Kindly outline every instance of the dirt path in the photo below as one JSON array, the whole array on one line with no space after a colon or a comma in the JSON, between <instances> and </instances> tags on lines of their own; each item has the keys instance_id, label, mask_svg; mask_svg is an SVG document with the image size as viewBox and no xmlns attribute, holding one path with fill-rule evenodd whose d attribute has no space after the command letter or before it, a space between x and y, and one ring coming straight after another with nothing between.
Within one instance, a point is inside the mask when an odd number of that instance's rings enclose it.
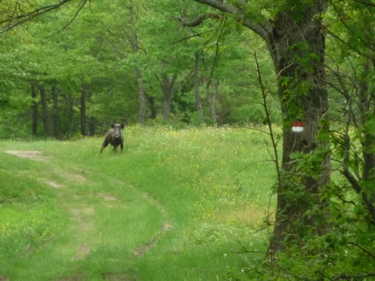
<instances>
[{"instance_id":1,"label":"dirt path","mask_svg":"<svg viewBox=\"0 0 375 281\"><path fill-rule=\"evenodd\" d=\"M85 184L86 185L90 184L90 180L77 168L75 173L62 170L53 164L53 157L44 155L42 151L37 151L7 150L6 153L35 161L49 162L49 168L48 173L46 172L45 177L37 179L47 185L59 196L62 205L70 215L71 226L71 230L74 234L70 247L76 247L75 252L71 259L72 262L83 260L90 255L93 246L91 242L96 224L95 218L97 211L93 205L87 200L87 195L76 194L72 191L74 187ZM173 228L172 224L168 221L165 221L157 232L140 246L132 251L135 257L141 257L150 250L165 233ZM125 204L118 199L115 194L100 192L96 194L90 194L90 196L94 196L102 202L102 206L109 208L124 208ZM168 218L169 216L167 211L160 202L154 199L147 194L140 191L143 195L143 199L158 210L163 218ZM105 280L136 280L121 274L118 275L105 274ZM70 280L79 281L83 280L83 276L77 275L70 278L56 279L61 281L64 280L68 281ZM60 181L59 178L64 177L64 182Z\"/></svg>"}]
</instances>

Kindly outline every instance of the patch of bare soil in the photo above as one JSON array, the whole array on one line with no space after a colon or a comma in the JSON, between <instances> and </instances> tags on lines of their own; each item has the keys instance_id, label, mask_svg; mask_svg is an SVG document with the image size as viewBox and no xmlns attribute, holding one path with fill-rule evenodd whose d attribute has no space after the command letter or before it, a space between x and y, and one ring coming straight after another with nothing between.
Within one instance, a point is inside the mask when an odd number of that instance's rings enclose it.
<instances>
[{"instance_id":1,"label":"patch of bare soil","mask_svg":"<svg viewBox=\"0 0 375 281\"><path fill-rule=\"evenodd\" d=\"M69 209L70 213L71 211L72 216L71 220L77 222L77 226L75 226L75 227L81 235L82 236L84 236L92 231L94 227L94 221L92 217L95 213L95 209L91 207L83 207L78 209L74 208ZM89 255L91 251L91 248L89 244L85 243L81 243L78 248L77 247L76 253L72 258L71 260L74 261L83 259Z\"/></svg>"},{"instance_id":2,"label":"patch of bare soil","mask_svg":"<svg viewBox=\"0 0 375 281\"><path fill-rule=\"evenodd\" d=\"M78 275L70 277L65 277L57 279L56 281L83 281L84 279L84 277L80 274L78 274Z\"/></svg>"},{"instance_id":3,"label":"patch of bare soil","mask_svg":"<svg viewBox=\"0 0 375 281\"><path fill-rule=\"evenodd\" d=\"M90 245L85 244L81 244L78 248L76 253L75 256L72 257L71 261L74 261L83 259L90 254L91 249Z\"/></svg>"},{"instance_id":4,"label":"patch of bare soil","mask_svg":"<svg viewBox=\"0 0 375 281\"><path fill-rule=\"evenodd\" d=\"M49 180L45 180L44 183L45 183L52 188L55 188L56 189L64 187L65 186L61 184L56 182L57 181Z\"/></svg>"},{"instance_id":5,"label":"patch of bare soil","mask_svg":"<svg viewBox=\"0 0 375 281\"><path fill-rule=\"evenodd\" d=\"M117 197L111 194L103 193L98 193L97 195L98 197L107 201L116 201L118 200Z\"/></svg>"},{"instance_id":6,"label":"patch of bare soil","mask_svg":"<svg viewBox=\"0 0 375 281\"><path fill-rule=\"evenodd\" d=\"M128 208L128 206L122 202L114 195L113 194L100 192L101 193L97 193L97 197L102 200L102 205L106 206L108 208L112 208L123 209Z\"/></svg>"},{"instance_id":7,"label":"patch of bare soil","mask_svg":"<svg viewBox=\"0 0 375 281\"><path fill-rule=\"evenodd\" d=\"M153 236L150 240L145 243L140 247L134 250L133 249L133 254L138 257L140 257L142 256L152 248L157 242L162 235L173 228L172 224L171 224L167 222L163 224L159 232Z\"/></svg>"},{"instance_id":8,"label":"patch of bare soil","mask_svg":"<svg viewBox=\"0 0 375 281\"><path fill-rule=\"evenodd\" d=\"M141 257L153 247L164 233L172 229L173 225L169 222L165 222L162 226L160 230L149 240L138 248L134 250L133 249L133 254L137 257ZM143 196L148 202L157 208L163 217L167 217L168 215L167 211L161 203L153 198L148 195L150 194L144 193Z\"/></svg>"},{"instance_id":9,"label":"patch of bare soil","mask_svg":"<svg viewBox=\"0 0 375 281\"><path fill-rule=\"evenodd\" d=\"M87 179L85 175L85 173L83 170L80 172L74 173L63 171L59 171L59 174L70 181L76 184L83 184L87 182Z\"/></svg>"},{"instance_id":10,"label":"patch of bare soil","mask_svg":"<svg viewBox=\"0 0 375 281\"><path fill-rule=\"evenodd\" d=\"M136 281L136 278L134 277L132 277L126 274L116 274L108 273L104 273L102 274L101 274L104 280L109 281Z\"/></svg>"},{"instance_id":11,"label":"patch of bare soil","mask_svg":"<svg viewBox=\"0 0 375 281\"><path fill-rule=\"evenodd\" d=\"M2 276L0 276L0 281L10 281L10 279L6 277Z\"/></svg>"},{"instance_id":12,"label":"patch of bare soil","mask_svg":"<svg viewBox=\"0 0 375 281\"><path fill-rule=\"evenodd\" d=\"M33 151L15 150L6 150L8 151L3 151L5 152L12 155L18 156L18 157L30 159L36 161L41 161L46 162L51 158L47 156L43 156L43 151Z\"/></svg>"}]
</instances>

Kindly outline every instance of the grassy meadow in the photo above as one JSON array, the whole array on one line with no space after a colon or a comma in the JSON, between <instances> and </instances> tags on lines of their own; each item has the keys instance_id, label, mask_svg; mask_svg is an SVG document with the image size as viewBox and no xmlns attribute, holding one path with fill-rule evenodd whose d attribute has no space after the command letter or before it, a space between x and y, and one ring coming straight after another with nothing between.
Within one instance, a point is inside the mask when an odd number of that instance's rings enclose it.
<instances>
[{"instance_id":1,"label":"grassy meadow","mask_svg":"<svg viewBox=\"0 0 375 281\"><path fill-rule=\"evenodd\" d=\"M30 141L0 140L0 280L25 280L29 281L56 280L60 281L101 280L228 280L232 278L247 279L246 266L255 259L265 257L260 253L251 252L266 250L268 233L262 227L264 217L273 210L274 200L271 190L275 177L275 170L267 150L268 135L246 128L211 128L176 130L159 127L144 127L135 126L124 129L125 145L123 153L114 154L109 146L99 155L102 138L76 138L71 141ZM240 254L244 248L250 252Z\"/></svg>"}]
</instances>

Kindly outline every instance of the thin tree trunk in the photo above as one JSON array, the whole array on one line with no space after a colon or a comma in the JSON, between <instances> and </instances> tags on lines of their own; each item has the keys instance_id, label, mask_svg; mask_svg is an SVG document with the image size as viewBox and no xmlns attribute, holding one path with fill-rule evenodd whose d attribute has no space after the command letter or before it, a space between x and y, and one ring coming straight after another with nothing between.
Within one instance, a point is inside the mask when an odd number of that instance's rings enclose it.
<instances>
[{"instance_id":1,"label":"thin tree trunk","mask_svg":"<svg viewBox=\"0 0 375 281\"><path fill-rule=\"evenodd\" d=\"M211 88L207 85L206 89L208 104L209 102L211 117L212 121L215 125L217 122L216 103L216 98L218 93L220 82L218 77L216 81L214 84L213 91L211 91Z\"/></svg>"},{"instance_id":2,"label":"thin tree trunk","mask_svg":"<svg viewBox=\"0 0 375 281\"><path fill-rule=\"evenodd\" d=\"M33 82L31 85L31 95L33 100L32 103L32 132L34 136L37 136L38 120L38 104L36 100L37 96L37 93L36 86Z\"/></svg>"},{"instance_id":3,"label":"thin tree trunk","mask_svg":"<svg viewBox=\"0 0 375 281\"><path fill-rule=\"evenodd\" d=\"M142 73L141 71L137 69L136 72L137 79L138 85L138 92L139 102L139 106L138 123L142 125L145 123L146 117L146 109L147 111L146 102L146 97L145 88L142 77Z\"/></svg>"},{"instance_id":4,"label":"thin tree trunk","mask_svg":"<svg viewBox=\"0 0 375 281\"><path fill-rule=\"evenodd\" d=\"M371 94L369 81L371 81L369 75L374 67L374 61L371 59L367 59L367 61L364 65L363 70L365 77L359 80L359 87L358 91L359 99L358 104L360 115L360 125L362 128L361 132L362 136L360 139L361 140L363 164L363 176L362 181L366 184L362 184L362 191L361 193L363 202L372 218L373 222L375 222L375 192L373 188L366 188L366 186L375 186L375 152L374 154L375 137L373 130L368 124L374 118L375 112L373 101L373 95Z\"/></svg>"},{"instance_id":5,"label":"thin tree trunk","mask_svg":"<svg viewBox=\"0 0 375 281\"><path fill-rule=\"evenodd\" d=\"M89 120L90 120L89 125L89 135L94 136L96 133L97 121L98 121L96 117L90 117Z\"/></svg>"},{"instance_id":6,"label":"thin tree trunk","mask_svg":"<svg viewBox=\"0 0 375 281\"><path fill-rule=\"evenodd\" d=\"M148 101L148 105L151 112L150 118L153 119L155 119L157 116L157 107L155 101L155 97L147 95L146 98L147 96Z\"/></svg>"},{"instance_id":7,"label":"thin tree trunk","mask_svg":"<svg viewBox=\"0 0 375 281\"><path fill-rule=\"evenodd\" d=\"M80 121L81 133L84 137L85 136L87 135L86 122L86 102L87 92L85 88L85 85L82 85L80 103Z\"/></svg>"},{"instance_id":8,"label":"thin tree trunk","mask_svg":"<svg viewBox=\"0 0 375 281\"><path fill-rule=\"evenodd\" d=\"M196 104L197 110L199 114L200 122L202 125L204 122L203 110L202 105L200 92L199 73L200 57L200 53L196 51L195 56L195 61L194 80L194 87Z\"/></svg>"},{"instance_id":9,"label":"thin tree trunk","mask_svg":"<svg viewBox=\"0 0 375 281\"><path fill-rule=\"evenodd\" d=\"M58 99L58 92L56 84L55 83L52 87L53 105L52 115L53 123L53 128L54 136L58 139L60 140L61 138L60 118L59 114Z\"/></svg>"},{"instance_id":10,"label":"thin tree trunk","mask_svg":"<svg viewBox=\"0 0 375 281\"><path fill-rule=\"evenodd\" d=\"M173 95L174 95L175 91L174 85L177 78L177 74L175 74L172 79L171 77L167 75L164 76L163 81L162 88L161 86L163 93L163 102L162 113L164 120L169 120L170 118L171 103Z\"/></svg>"},{"instance_id":11,"label":"thin tree trunk","mask_svg":"<svg viewBox=\"0 0 375 281\"><path fill-rule=\"evenodd\" d=\"M69 112L68 130L68 139L71 139L72 135L73 124L74 110L74 106L73 99L72 95L69 95Z\"/></svg>"},{"instance_id":12,"label":"thin tree trunk","mask_svg":"<svg viewBox=\"0 0 375 281\"><path fill-rule=\"evenodd\" d=\"M39 85L38 86L40 90L41 97L42 111L42 118L44 130L44 131L47 137L52 135L51 126L50 114L49 111L47 99L47 95L45 90L43 86Z\"/></svg>"},{"instance_id":13,"label":"thin tree trunk","mask_svg":"<svg viewBox=\"0 0 375 281\"><path fill-rule=\"evenodd\" d=\"M135 71L137 80L138 88L139 106L138 123L142 125L145 123L146 117L146 95L144 81L143 83L142 71L137 67ZM138 53L139 50L138 41L135 25L135 15L133 5L133 1L129 1L131 2L131 6L128 7L130 14L130 23L132 30L132 35L131 42L133 53Z\"/></svg>"}]
</instances>

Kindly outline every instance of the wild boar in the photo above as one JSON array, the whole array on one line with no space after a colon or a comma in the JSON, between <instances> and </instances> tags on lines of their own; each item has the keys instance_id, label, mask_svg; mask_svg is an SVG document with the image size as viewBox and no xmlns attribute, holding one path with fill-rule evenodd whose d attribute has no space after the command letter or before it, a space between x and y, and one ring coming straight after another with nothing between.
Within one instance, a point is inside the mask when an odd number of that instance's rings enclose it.
<instances>
[{"instance_id":1,"label":"wild boar","mask_svg":"<svg viewBox=\"0 0 375 281\"><path fill-rule=\"evenodd\" d=\"M124 124L113 124L112 123L111 128L107 133L105 137L105 139L102 145L102 147L100 152L101 154L104 148L106 148L110 143L113 147L113 152L117 152L117 148L120 144L121 151L123 150L124 138L124 136L121 130L122 129L124 128Z\"/></svg>"}]
</instances>

